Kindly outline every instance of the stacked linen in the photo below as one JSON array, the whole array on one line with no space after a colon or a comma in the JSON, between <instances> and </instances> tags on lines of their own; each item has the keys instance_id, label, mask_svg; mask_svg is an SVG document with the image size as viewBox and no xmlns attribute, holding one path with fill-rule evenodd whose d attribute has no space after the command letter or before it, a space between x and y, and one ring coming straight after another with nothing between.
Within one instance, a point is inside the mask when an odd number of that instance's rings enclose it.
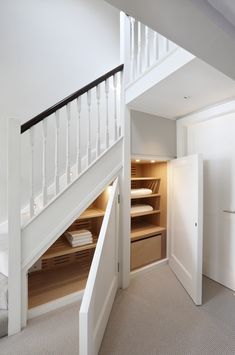
<instances>
[{"instance_id":1,"label":"stacked linen","mask_svg":"<svg viewBox=\"0 0 235 355\"><path fill-rule=\"evenodd\" d=\"M153 191L151 189L143 188L140 188L136 189L131 189L131 197L136 197L146 195L146 196L151 195Z\"/></svg>"},{"instance_id":2,"label":"stacked linen","mask_svg":"<svg viewBox=\"0 0 235 355\"><path fill-rule=\"evenodd\" d=\"M93 243L92 233L88 230L82 229L84 230L80 230L69 232L68 231L65 235L68 241L72 247L76 247L81 246L88 244Z\"/></svg>"}]
</instances>

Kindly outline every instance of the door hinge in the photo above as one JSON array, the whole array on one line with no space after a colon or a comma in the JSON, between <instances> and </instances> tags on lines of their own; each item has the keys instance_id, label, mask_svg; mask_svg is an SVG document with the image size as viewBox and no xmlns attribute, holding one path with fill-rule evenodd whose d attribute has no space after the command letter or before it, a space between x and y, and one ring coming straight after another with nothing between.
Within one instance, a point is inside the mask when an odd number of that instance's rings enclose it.
<instances>
[{"instance_id":1,"label":"door hinge","mask_svg":"<svg viewBox=\"0 0 235 355\"><path fill-rule=\"evenodd\" d=\"M120 194L118 194L118 204L120 204Z\"/></svg>"},{"instance_id":2,"label":"door hinge","mask_svg":"<svg viewBox=\"0 0 235 355\"><path fill-rule=\"evenodd\" d=\"M119 274L120 269L120 265L118 261L117 266L118 272Z\"/></svg>"}]
</instances>

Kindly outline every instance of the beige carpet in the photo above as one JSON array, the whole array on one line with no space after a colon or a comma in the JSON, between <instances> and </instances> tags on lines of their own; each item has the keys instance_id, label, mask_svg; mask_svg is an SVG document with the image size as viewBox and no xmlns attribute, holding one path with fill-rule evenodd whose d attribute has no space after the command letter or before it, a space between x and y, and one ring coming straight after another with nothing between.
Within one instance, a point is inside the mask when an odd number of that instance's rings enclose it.
<instances>
[{"instance_id":1,"label":"beige carpet","mask_svg":"<svg viewBox=\"0 0 235 355\"><path fill-rule=\"evenodd\" d=\"M106 331L99 355L211 355L235 355L235 297L231 291L205 278L204 283L204 304L201 308L194 306L187 294L167 266L165 266L157 270L142 274L133 279L128 290L118 292L111 316ZM29 322L29 326L18 335L0 340L0 355L78 355L78 315L79 303L65 308Z\"/></svg>"},{"instance_id":2,"label":"beige carpet","mask_svg":"<svg viewBox=\"0 0 235 355\"><path fill-rule=\"evenodd\" d=\"M157 354L166 355L235 355L235 297L231 291L206 278L203 285L204 305L200 307L195 306L167 265L160 269L144 274L132 280L131 287L127 290L118 293L106 331L99 355L153 355Z\"/></svg>"}]
</instances>

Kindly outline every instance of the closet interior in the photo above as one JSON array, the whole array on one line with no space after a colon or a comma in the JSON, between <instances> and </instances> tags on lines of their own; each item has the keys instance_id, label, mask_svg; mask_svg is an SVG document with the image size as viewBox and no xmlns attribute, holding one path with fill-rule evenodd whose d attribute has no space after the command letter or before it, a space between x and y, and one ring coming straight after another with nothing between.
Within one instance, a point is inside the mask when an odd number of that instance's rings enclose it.
<instances>
[{"instance_id":1,"label":"closet interior","mask_svg":"<svg viewBox=\"0 0 235 355\"><path fill-rule=\"evenodd\" d=\"M131 162L131 271L150 264L159 260L166 258L166 241L167 235L166 231L167 223L167 162L141 161L137 159Z\"/></svg>"},{"instance_id":2,"label":"closet interior","mask_svg":"<svg viewBox=\"0 0 235 355\"><path fill-rule=\"evenodd\" d=\"M29 271L28 278L28 309L32 308L49 302L67 295L84 289L85 287L100 231L108 200L109 196L109 188L107 187L97 198L70 226L42 256Z\"/></svg>"}]
</instances>

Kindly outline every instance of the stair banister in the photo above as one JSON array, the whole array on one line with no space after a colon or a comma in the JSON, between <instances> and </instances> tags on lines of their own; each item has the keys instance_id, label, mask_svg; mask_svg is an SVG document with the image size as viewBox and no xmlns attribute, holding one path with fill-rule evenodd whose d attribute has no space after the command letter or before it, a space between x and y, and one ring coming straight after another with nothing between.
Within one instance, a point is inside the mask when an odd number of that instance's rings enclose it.
<instances>
[{"instance_id":1,"label":"stair banister","mask_svg":"<svg viewBox=\"0 0 235 355\"><path fill-rule=\"evenodd\" d=\"M122 125L121 112L118 108L120 104L122 80L120 73L122 72L124 65L122 64L67 97L53 106L21 125L21 131L22 139L27 139L23 134L29 131L29 150L30 161L28 181L25 182L28 189L29 201L22 201L25 205L24 214L29 214L29 221L33 218L48 205L50 201L70 185L83 171L86 168L106 150L120 138ZM42 151L42 158L38 159L38 152ZM53 148L53 159L51 152Z\"/></svg>"},{"instance_id":2,"label":"stair banister","mask_svg":"<svg viewBox=\"0 0 235 355\"><path fill-rule=\"evenodd\" d=\"M65 106L69 103L81 96L93 88L97 86L108 78L111 77L117 73L122 71L124 66L123 63L90 83L67 97L56 104L52 106L36 116L25 123L21 125L21 133L25 132L33 126L40 122L47 117L54 113L61 108Z\"/></svg>"}]
</instances>

